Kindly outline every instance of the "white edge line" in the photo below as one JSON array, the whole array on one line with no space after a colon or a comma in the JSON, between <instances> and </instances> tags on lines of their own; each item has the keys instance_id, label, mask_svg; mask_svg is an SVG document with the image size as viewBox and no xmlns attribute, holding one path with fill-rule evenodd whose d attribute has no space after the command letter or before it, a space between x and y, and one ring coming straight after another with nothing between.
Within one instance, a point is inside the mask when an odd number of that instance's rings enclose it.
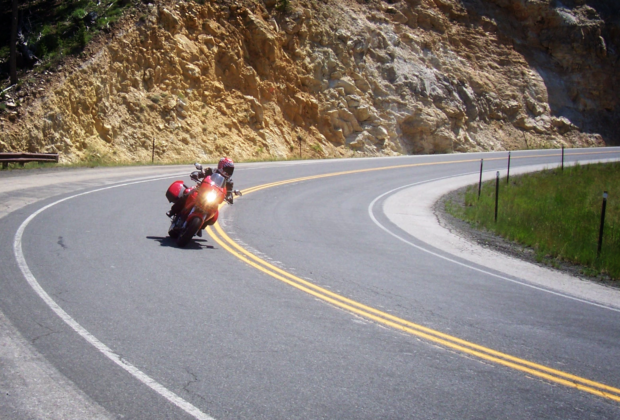
<instances>
[{"instance_id":1,"label":"white edge line","mask_svg":"<svg viewBox=\"0 0 620 420\"><path fill-rule=\"evenodd\" d=\"M387 195L406 188L436 181L470 174L479 172L472 172L452 176L442 177L410 184L399 187L384 193L374 199L370 204L368 208L368 213L373 222L380 228L392 236L405 243L419 250L447 261L475 271L517 284L528 287L558 296L612 311L620 312L620 309L604 305L554 291L517 280L466 264L440 254L434 252L429 249L420 246L413 243L394 233L380 223L375 217L373 213L373 208L377 201Z\"/></svg>"},{"instance_id":2,"label":"white edge line","mask_svg":"<svg viewBox=\"0 0 620 420\"><path fill-rule=\"evenodd\" d=\"M81 196L101 191L129 185L150 182L174 177L178 175L171 175L146 180L131 182L105 187L81 193L56 201L38 210L32 214L21 224L16 233L13 247L18 266L28 283L44 302L68 325L89 343L108 358L134 377L170 402L195 418L201 420L215 420L150 377L114 352L83 327L57 304L40 285L30 270L25 259L22 249L22 237L25 229L34 218L44 211L62 202Z\"/></svg>"}]
</instances>

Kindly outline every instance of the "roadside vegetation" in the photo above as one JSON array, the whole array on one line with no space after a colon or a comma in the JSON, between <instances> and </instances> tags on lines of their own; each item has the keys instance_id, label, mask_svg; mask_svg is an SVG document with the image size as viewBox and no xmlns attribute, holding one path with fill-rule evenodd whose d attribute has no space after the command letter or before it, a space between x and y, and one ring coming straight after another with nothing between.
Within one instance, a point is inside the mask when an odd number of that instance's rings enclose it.
<instances>
[{"instance_id":1,"label":"roadside vegetation","mask_svg":"<svg viewBox=\"0 0 620 420\"><path fill-rule=\"evenodd\" d=\"M582 273L586 275L608 277L616 281L620 280L620 162L603 164L583 165L555 169L511 178L508 185L505 179L500 180L498 215L495 223L495 180L483 184L480 196L478 199L478 185L468 187L462 203L446 202L446 211L476 228L485 230L535 250L537 261L557 266L559 261L564 261L582 266ZM604 190L608 192L603 239L600 256L597 252Z\"/></svg>"},{"instance_id":2,"label":"roadside vegetation","mask_svg":"<svg viewBox=\"0 0 620 420\"><path fill-rule=\"evenodd\" d=\"M28 0L19 2L19 33L21 37L19 55L20 67L31 66L36 64L44 69L49 68L64 56L79 54L93 37L100 32L109 32L111 28L120 18L125 10L133 6L132 1L126 0L69 0L65 1L51 0ZM0 39L0 61L3 73L8 72L6 67L9 57L10 30L2 31ZM1 0L0 5L2 18L0 20L8 30L11 26L9 19L12 7L11 1ZM28 53L35 57L27 57Z\"/></svg>"},{"instance_id":3,"label":"roadside vegetation","mask_svg":"<svg viewBox=\"0 0 620 420\"><path fill-rule=\"evenodd\" d=\"M43 82L48 82L52 73L61 72L65 63L70 59L83 60L87 55L88 46L99 34L111 33L115 26L128 11L134 10L141 4L141 0L26 0L15 2L8 0L0 0L0 25L7 30L0 31L0 115L6 112L13 113L29 98L38 95ZM17 4L18 14L16 33L16 54L15 58L16 74L9 77L11 65L10 45L13 28L11 17L14 4Z\"/></svg>"}]
</instances>

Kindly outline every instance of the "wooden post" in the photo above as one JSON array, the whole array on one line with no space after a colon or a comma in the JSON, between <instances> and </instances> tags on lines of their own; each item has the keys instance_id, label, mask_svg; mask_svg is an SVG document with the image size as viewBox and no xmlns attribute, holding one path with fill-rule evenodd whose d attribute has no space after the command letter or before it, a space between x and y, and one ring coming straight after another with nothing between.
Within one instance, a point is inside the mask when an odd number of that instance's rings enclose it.
<instances>
[{"instance_id":1,"label":"wooden post","mask_svg":"<svg viewBox=\"0 0 620 420\"><path fill-rule=\"evenodd\" d=\"M507 185L509 182L510 170L511 156L511 152L509 152L508 157L507 175Z\"/></svg>"},{"instance_id":2,"label":"wooden post","mask_svg":"<svg viewBox=\"0 0 620 420\"><path fill-rule=\"evenodd\" d=\"M479 182L478 195L478 199L480 198L481 190L482 179L483 167L483 159L481 159L480 164L480 173Z\"/></svg>"},{"instance_id":3,"label":"wooden post","mask_svg":"<svg viewBox=\"0 0 620 420\"><path fill-rule=\"evenodd\" d=\"M598 243L597 254L597 258L600 257L601 252L602 248L602 244L604 228L605 216L607 199L608 197L608 192L604 190L603 196L602 209L600 221L600 226Z\"/></svg>"},{"instance_id":4,"label":"wooden post","mask_svg":"<svg viewBox=\"0 0 620 420\"><path fill-rule=\"evenodd\" d=\"M496 182L495 201L495 222L497 222L498 210L498 205L499 185L499 171L497 171L496 174Z\"/></svg>"}]
</instances>

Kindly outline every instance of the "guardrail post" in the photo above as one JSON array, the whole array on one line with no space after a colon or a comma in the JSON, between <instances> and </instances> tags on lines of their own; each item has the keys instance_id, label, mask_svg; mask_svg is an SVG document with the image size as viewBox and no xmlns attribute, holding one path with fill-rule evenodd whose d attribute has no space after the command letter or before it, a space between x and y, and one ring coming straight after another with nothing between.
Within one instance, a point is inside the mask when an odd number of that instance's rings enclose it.
<instances>
[{"instance_id":1,"label":"guardrail post","mask_svg":"<svg viewBox=\"0 0 620 420\"><path fill-rule=\"evenodd\" d=\"M608 192L604 190L603 195L602 211L601 213L600 226L598 242L597 254L597 258L600 257L601 252L602 248L602 242L603 238L604 226L606 208L606 204L608 196Z\"/></svg>"},{"instance_id":2,"label":"guardrail post","mask_svg":"<svg viewBox=\"0 0 620 420\"><path fill-rule=\"evenodd\" d=\"M565 147L566 146L562 145L562 152L561 167L562 172L564 168L564 151Z\"/></svg>"},{"instance_id":3,"label":"guardrail post","mask_svg":"<svg viewBox=\"0 0 620 420\"><path fill-rule=\"evenodd\" d=\"M154 163L155 149L155 140L153 137L152 142L152 163Z\"/></svg>"}]
</instances>

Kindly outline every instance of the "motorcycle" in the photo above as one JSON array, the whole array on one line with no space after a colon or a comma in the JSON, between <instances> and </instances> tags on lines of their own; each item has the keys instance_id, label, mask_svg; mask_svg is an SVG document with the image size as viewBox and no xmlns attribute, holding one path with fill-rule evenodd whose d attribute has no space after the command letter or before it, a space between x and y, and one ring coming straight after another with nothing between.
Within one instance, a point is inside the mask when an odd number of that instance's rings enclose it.
<instances>
[{"instance_id":1,"label":"motorcycle","mask_svg":"<svg viewBox=\"0 0 620 420\"><path fill-rule=\"evenodd\" d=\"M185 247L195 235L202 237L202 231L206 226L215 224L219 215L219 206L224 200L232 205L232 194L241 195L238 190L228 192L226 187L227 181L225 177L218 173L213 173L201 180L199 176L203 170L202 165L196 162L195 167L199 172L193 172L189 177L198 184L194 187L189 187L179 180L172 183L165 194L169 201L175 203L182 197L187 196L183 209L173 217L168 233L171 238L176 239L178 246Z\"/></svg>"}]
</instances>

